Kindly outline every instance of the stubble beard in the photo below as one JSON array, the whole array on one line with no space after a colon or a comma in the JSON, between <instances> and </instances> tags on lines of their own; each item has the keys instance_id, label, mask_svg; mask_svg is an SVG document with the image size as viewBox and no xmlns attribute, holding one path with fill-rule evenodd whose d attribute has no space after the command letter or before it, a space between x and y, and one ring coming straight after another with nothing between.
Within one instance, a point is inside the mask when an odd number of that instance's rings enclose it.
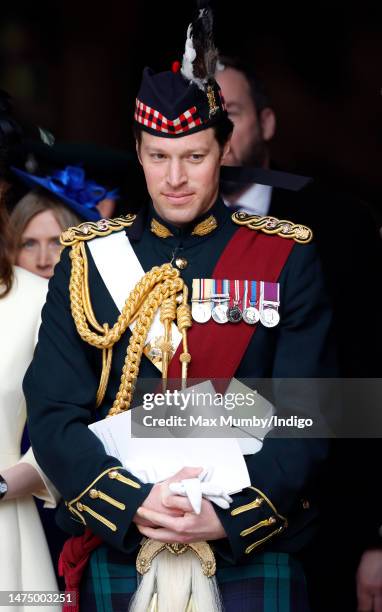
<instances>
[{"instance_id":1,"label":"stubble beard","mask_svg":"<svg viewBox=\"0 0 382 612\"><path fill-rule=\"evenodd\" d=\"M264 168L269 166L269 155L268 146L261 135L254 143L250 151L245 156L239 165L246 167L257 167ZM233 181L222 181L221 189L224 196L233 196L237 195L238 197L248 189L253 183L244 184L242 183L239 184Z\"/></svg>"}]
</instances>

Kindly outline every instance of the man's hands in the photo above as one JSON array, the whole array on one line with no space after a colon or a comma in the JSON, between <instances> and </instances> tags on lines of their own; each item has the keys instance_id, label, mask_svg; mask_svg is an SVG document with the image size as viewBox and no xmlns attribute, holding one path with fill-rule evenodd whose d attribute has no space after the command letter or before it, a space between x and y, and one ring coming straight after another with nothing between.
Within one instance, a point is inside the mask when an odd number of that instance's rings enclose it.
<instances>
[{"instance_id":1,"label":"man's hands","mask_svg":"<svg viewBox=\"0 0 382 612\"><path fill-rule=\"evenodd\" d=\"M186 511L183 516L172 516L151 510L144 507L140 507L137 512L138 516L155 525L155 527L151 527L143 525L137 525L140 532L147 537L152 539L170 543L187 543L219 539L227 536L216 514L211 502L203 499L202 504L201 512L198 516L193 512Z\"/></svg>"},{"instance_id":2,"label":"man's hands","mask_svg":"<svg viewBox=\"0 0 382 612\"><path fill-rule=\"evenodd\" d=\"M202 472L202 468L197 468L185 467L172 477L164 481L154 485L150 493L143 503L142 507L156 512L174 517L182 516L186 511L192 511L192 507L187 498L172 494L171 493L168 486L171 482L175 482L187 478L192 478L196 477ZM154 527L154 523L145 519L137 512L133 519L137 526L143 525Z\"/></svg>"},{"instance_id":3,"label":"man's hands","mask_svg":"<svg viewBox=\"0 0 382 612\"><path fill-rule=\"evenodd\" d=\"M142 535L152 539L170 543L187 543L224 538L226 534L216 514L211 502L203 499L200 515L196 515L193 511L188 499L179 495L172 495L168 486L170 482L174 482L189 478L195 478L202 472L202 468L189 468L185 467L169 479L155 485L141 507L137 511L133 519Z\"/></svg>"},{"instance_id":4,"label":"man's hands","mask_svg":"<svg viewBox=\"0 0 382 612\"><path fill-rule=\"evenodd\" d=\"M358 612L382 612L382 550L368 550L363 555L360 562L357 573L357 586Z\"/></svg>"}]
</instances>

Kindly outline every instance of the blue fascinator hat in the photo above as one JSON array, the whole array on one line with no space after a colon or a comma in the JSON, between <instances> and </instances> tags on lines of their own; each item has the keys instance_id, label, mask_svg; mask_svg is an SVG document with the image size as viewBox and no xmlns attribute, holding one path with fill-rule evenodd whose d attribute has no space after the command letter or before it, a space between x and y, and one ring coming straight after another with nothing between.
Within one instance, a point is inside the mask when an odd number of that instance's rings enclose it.
<instances>
[{"instance_id":1,"label":"blue fascinator hat","mask_svg":"<svg viewBox=\"0 0 382 612\"><path fill-rule=\"evenodd\" d=\"M51 176L41 177L34 175L14 167L12 167L12 172L31 188L41 187L47 190L63 202L85 221L97 221L102 218L96 207L99 202L106 198L110 198L115 199L118 195L118 189L108 191L102 186L91 180L87 180L83 168L76 166L67 166L66 169L54 171Z\"/></svg>"}]
</instances>

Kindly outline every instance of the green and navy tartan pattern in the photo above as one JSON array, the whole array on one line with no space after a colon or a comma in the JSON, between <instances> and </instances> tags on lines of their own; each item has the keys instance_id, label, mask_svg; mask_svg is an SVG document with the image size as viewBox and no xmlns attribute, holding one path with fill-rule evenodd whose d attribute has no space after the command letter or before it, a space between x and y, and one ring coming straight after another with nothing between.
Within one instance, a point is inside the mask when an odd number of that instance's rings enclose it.
<instances>
[{"instance_id":1,"label":"green and navy tartan pattern","mask_svg":"<svg viewBox=\"0 0 382 612\"><path fill-rule=\"evenodd\" d=\"M232 566L219 559L218 564L217 576L225 612L309 612L309 607L304 574L299 563L286 553L263 553L254 555L252 563L240 566ZM137 585L135 557L126 555L115 549L106 546L102 546L93 553L87 570L83 578L80 597L80 612L127 612L128 606Z\"/></svg>"}]
</instances>

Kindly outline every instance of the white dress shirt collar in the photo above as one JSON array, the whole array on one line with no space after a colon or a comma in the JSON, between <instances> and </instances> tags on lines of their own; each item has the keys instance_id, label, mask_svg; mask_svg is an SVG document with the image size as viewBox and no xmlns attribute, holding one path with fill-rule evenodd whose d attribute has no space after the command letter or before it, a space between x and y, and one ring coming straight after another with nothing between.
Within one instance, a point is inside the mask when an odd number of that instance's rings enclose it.
<instances>
[{"instance_id":1,"label":"white dress shirt collar","mask_svg":"<svg viewBox=\"0 0 382 612\"><path fill-rule=\"evenodd\" d=\"M271 201L272 191L272 187L267 185L254 184L243 193L237 201L231 204L225 200L224 201L229 208L231 205L243 212L264 216L268 215Z\"/></svg>"}]
</instances>

